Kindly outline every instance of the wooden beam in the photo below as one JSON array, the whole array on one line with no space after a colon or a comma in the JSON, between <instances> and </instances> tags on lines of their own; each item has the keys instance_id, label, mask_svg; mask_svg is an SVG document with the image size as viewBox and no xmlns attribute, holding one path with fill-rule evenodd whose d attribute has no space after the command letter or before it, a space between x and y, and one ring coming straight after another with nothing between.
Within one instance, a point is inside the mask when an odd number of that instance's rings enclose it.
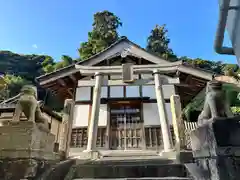
<instances>
[{"instance_id":1,"label":"wooden beam","mask_svg":"<svg viewBox=\"0 0 240 180\"><path fill-rule=\"evenodd\" d=\"M199 78L201 78L209 81L213 79L212 78L213 73L201 70L202 69L193 68L182 65L178 67L178 70L183 73L190 74Z\"/></svg>"},{"instance_id":2,"label":"wooden beam","mask_svg":"<svg viewBox=\"0 0 240 180\"><path fill-rule=\"evenodd\" d=\"M192 75L188 75L185 81L186 84L191 84Z\"/></svg>"},{"instance_id":3,"label":"wooden beam","mask_svg":"<svg viewBox=\"0 0 240 180\"><path fill-rule=\"evenodd\" d=\"M69 78L75 83L77 80L75 76L74 75L70 75Z\"/></svg>"},{"instance_id":4,"label":"wooden beam","mask_svg":"<svg viewBox=\"0 0 240 180\"><path fill-rule=\"evenodd\" d=\"M162 64L144 65L133 65L133 70L134 74L148 73L151 75L154 69L158 69L159 71L164 73L175 72L177 71L178 67L181 63L182 62L175 62L173 63ZM95 72L97 72L105 74L122 74L122 66L89 66L75 65L76 69L78 69L82 75L91 76L95 74Z\"/></svg>"},{"instance_id":5,"label":"wooden beam","mask_svg":"<svg viewBox=\"0 0 240 180\"><path fill-rule=\"evenodd\" d=\"M155 84L153 79L138 79L131 83L125 83L121 80L110 80L104 79L103 82L102 86L131 86L148 85L153 85ZM166 76L162 75L162 83L163 85L170 84L179 84L180 82L179 78L173 78ZM79 80L78 83L78 87L91 87L95 85L95 80Z\"/></svg>"},{"instance_id":6,"label":"wooden beam","mask_svg":"<svg viewBox=\"0 0 240 180\"><path fill-rule=\"evenodd\" d=\"M56 80L59 82L61 86L63 86L70 95L71 96L73 97L73 93L71 92L69 86L68 88L67 84L61 79Z\"/></svg>"},{"instance_id":7,"label":"wooden beam","mask_svg":"<svg viewBox=\"0 0 240 180\"><path fill-rule=\"evenodd\" d=\"M115 74L113 73L121 74L122 70L121 71L121 66L93 66L89 66L75 65L75 69L74 66L68 69L66 67L64 70L64 74L61 70L61 73L57 71L57 72L42 76L38 77L39 84L42 86L51 82L53 82L57 80L58 79L78 73L82 75L83 76L93 76L95 72L102 72L106 74ZM182 72L180 73L190 74L194 76L207 81L212 80L212 73L204 71L200 69L189 67L182 65L182 64L181 60L180 62L168 63L157 64L143 65L134 65L134 72L135 74L148 73L153 73L151 72L155 69L159 69L161 71L159 72L168 73L173 73L177 71ZM87 64L90 65L92 64Z\"/></svg>"},{"instance_id":8,"label":"wooden beam","mask_svg":"<svg viewBox=\"0 0 240 180\"><path fill-rule=\"evenodd\" d=\"M61 86L66 87L67 86L65 82L61 79L58 79L57 81Z\"/></svg>"},{"instance_id":9,"label":"wooden beam","mask_svg":"<svg viewBox=\"0 0 240 180\"><path fill-rule=\"evenodd\" d=\"M69 89L67 89L67 91L71 96L72 98L73 96L73 94L71 90Z\"/></svg>"},{"instance_id":10,"label":"wooden beam","mask_svg":"<svg viewBox=\"0 0 240 180\"><path fill-rule=\"evenodd\" d=\"M49 88L53 87L57 85L57 84L56 80L55 82L51 82L42 86L45 88Z\"/></svg>"},{"instance_id":11,"label":"wooden beam","mask_svg":"<svg viewBox=\"0 0 240 180\"><path fill-rule=\"evenodd\" d=\"M183 83L179 83L181 84L177 84L176 86L181 87L194 88L201 88L205 86L198 85L194 85Z\"/></svg>"}]
</instances>

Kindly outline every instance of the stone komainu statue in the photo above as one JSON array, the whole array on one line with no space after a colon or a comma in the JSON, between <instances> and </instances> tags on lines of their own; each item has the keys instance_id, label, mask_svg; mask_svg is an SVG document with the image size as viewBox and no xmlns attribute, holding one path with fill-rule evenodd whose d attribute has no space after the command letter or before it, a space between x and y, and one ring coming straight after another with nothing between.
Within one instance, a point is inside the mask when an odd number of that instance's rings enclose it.
<instances>
[{"instance_id":1,"label":"stone komainu statue","mask_svg":"<svg viewBox=\"0 0 240 180\"><path fill-rule=\"evenodd\" d=\"M231 117L233 117L228 100L226 97L225 91L223 91L222 87L222 83L218 81L214 80L213 80L209 82L208 82L206 90L206 95L203 109L198 118L198 124L201 125L206 123L210 121L212 121L223 118L225 119Z\"/></svg>"},{"instance_id":2,"label":"stone komainu statue","mask_svg":"<svg viewBox=\"0 0 240 180\"><path fill-rule=\"evenodd\" d=\"M42 113L40 107L40 103L41 102L37 101L37 88L34 86L29 85L25 85L21 90L21 95L17 103L13 119L13 121L19 121L20 119L21 113L23 112L26 117L28 121L32 121L35 122L45 129L49 130L48 120Z\"/></svg>"}]
</instances>

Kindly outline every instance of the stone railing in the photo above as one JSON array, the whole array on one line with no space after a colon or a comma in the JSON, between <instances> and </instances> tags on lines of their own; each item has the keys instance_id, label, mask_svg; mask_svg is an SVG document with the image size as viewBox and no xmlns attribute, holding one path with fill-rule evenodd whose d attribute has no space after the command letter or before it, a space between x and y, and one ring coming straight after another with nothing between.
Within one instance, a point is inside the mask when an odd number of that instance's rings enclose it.
<instances>
[{"instance_id":1,"label":"stone railing","mask_svg":"<svg viewBox=\"0 0 240 180\"><path fill-rule=\"evenodd\" d=\"M191 149L190 142L190 133L193 129L194 131L198 126L196 122L187 122L183 120L182 115L182 111L180 99L179 95L172 95L172 96L170 99L171 104L172 120L174 133L175 143L176 150L189 149Z\"/></svg>"},{"instance_id":2,"label":"stone railing","mask_svg":"<svg viewBox=\"0 0 240 180\"><path fill-rule=\"evenodd\" d=\"M185 145L186 149L191 149L190 134L190 132L196 129L197 129L198 125L196 122L188 122L184 121L184 129L185 141Z\"/></svg>"},{"instance_id":3,"label":"stone railing","mask_svg":"<svg viewBox=\"0 0 240 180\"><path fill-rule=\"evenodd\" d=\"M14 104L0 104L0 109L11 108L15 108L17 106Z\"/></svg>"}]
</instances>

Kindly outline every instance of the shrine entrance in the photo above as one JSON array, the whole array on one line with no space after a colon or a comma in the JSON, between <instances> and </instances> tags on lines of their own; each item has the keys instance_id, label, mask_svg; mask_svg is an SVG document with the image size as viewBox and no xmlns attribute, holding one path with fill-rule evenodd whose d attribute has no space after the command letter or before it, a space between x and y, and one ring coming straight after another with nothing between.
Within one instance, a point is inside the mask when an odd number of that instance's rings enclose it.
<instances>
[{"instance_id":1,"label":"shrine entrance","mask_svg":"<svg viewBox=\"0 0 240 180\"><path fill-rule=\"evenodd\" d=\"M143 144L143 121L141 118L141 105L140 103L136 103L132 104L133 103L124 102L126 103L114 103L110 104L110 148L113 149L141 149Z\"/></svg>"}]
</instances>

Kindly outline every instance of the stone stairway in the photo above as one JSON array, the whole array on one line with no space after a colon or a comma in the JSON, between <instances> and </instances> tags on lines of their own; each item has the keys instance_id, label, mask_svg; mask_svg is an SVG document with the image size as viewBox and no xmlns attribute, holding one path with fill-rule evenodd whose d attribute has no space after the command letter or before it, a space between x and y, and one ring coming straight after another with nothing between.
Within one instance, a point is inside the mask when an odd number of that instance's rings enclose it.
<instances>
[{"instance_id":1,"label":"stone stairway","mask_svg":"<svg viewBox=\"0 0 240 180\"><path fill-rule=\"evenodd\" d=\"M132 152L124 152L112 152L102 153L101 158L94 160L88 160L76 159L76 164L71 167L67 175L64 180L81 179L123 179L144 179L148 180L152 179L171 180L191 180L192 178L188 177L188 173L187 170L183 164L178 163L174 157L174 153L166 155L161 156L155 152Z\"/></svg>"}]
</instances>

